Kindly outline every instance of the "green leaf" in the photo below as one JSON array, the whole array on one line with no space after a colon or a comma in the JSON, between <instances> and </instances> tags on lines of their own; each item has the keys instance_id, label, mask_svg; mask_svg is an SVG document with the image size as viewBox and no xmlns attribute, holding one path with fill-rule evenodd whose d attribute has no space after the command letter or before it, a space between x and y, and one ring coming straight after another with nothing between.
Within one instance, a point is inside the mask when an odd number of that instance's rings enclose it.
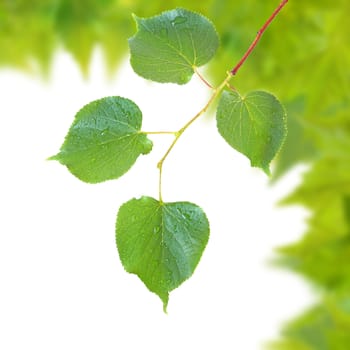
<instances>
[{"instance_id":1,"label":"green leaf","mask_svg":"<svg viewBox=\"0 0 350 350\"><path fill-rule=\"evenodd\" d=\"M131 65L136 73L144 78L163 83L170 82L180 84L185 84L190 80L194 72L194 68L206 64L214 55L219 45L219 41L217 33L213 25L208 19L201 15L184 9L179 8L171 11L164 12L160 15L146 19L134 17L137 24L137 33L129 41L131 57Z\"/></svg>"},{"instance_id":2,"label":"green leaf","mask_svg":"<svg viewBox=\"0 0 350 350\"><path fill-rule=\"evenodd\" d=\"M304 345L305 349L316 350L345 350L349 348L350 338L349 328L350 326L349 300L348 287L344 293L333 293L323 299L320 303L286 326L283 331L283 337L285 341ZM283 347L278 349L284 349Z\"/></svg>"},{"instance_id":3,"label":"green leaf","mask_svg":"<svg viewBox=\"0 0 350 350\"><path fill-rule=\"evenodd\" d=\"M90 183L97 183L112 179L116 179L126 173L135 162L140 154L146 154L150 152L152 148L152 142L140 131L142 120L142 113L136 104L130 100L120 97L108 97L92 102L85 106L76 114L75 119L58 154L49 159L57 160L68 168L70 172L81 180Z\"/></svg>"},{"instance_id":4,"label":"green leaf","mask_svg":"<svg viewBox=\"0 0 350 350\"><path fill-rule=\"evenodd\" d=\"M250 160L252 166L261 168L268 174L270 173L269 168L270 163L280 149L286 136L287 129L286 124L286 115L283 107L276 97L269 93L262 91L257 91L251 92L244 97L235 92L229 91L224 91L219 102L217 113L217 126L219 131L222 136L233 148L247 156Z\"/></svg>"},{"instance_id":5,"label":"green leaf","mask_svg":"<svg viewBox=\"0 0 350 350\"><path fill-rule=\"evenodd\" d=\"M209 224L205 214L197 205L186 202L163 203L149 197L143 197L139 199L133 199L122 205L118 213L116 227L116 241L121 261L126 271L138 275L149 290L157 294L163 302L165 312L168 304L169 293L192 275L200 259L209 237Z\"/></svg>"}]
</instances>

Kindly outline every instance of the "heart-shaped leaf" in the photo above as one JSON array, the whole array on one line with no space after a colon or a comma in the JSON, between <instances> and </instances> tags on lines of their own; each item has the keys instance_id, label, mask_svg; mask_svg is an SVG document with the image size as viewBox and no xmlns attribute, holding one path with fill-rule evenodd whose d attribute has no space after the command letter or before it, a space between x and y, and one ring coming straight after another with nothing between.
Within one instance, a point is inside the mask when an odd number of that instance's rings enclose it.
<instances>
[{"instance_id":1,"label":"heart-shaped leaf","mask_svg":"<svg viewBox=\"0 0 350 350\"><path fill-rule=\"evenodd\" d=\"M152 148L152 142L140 131L142 120L142 113L136 104L130 100L120 97L108 97L92 102L82 108L77 114L74 121L58 154L49 159L57 160L68 167L71 173L83 181L90 183L97 183L112 179L116 179L126 173L135 162L140 154L146 154L150 152Z\"/></svg>"},{"instance_id":2,"label":"heart-shaped leaf","mask_svg":"<svg viewBox=\"0 0 350 350\"><path fill-rule=\"evenodd\" d=\"M146 19L135 17L137 25L137 33L129 41L131 57L131 64L135 72L139 75L147 79L162 83L169 82L180 84L185 84L190 80L194 72L194 67L199 67L207 63L214 55L219 45L219 41L217 33L213 25L208 19L201 15L184 9L179 8L174 10L164 12L160 15Z\"/></svg>"},{"instance_id":3,"label":"heart-shaped leaf","mask_svg":"<svg viewBox=\"0 0 350 350\"><path fill-rule=\"evenodd\" d=\"M209 224L205 214L197 205L186 202L163 203L149 197L143 197L139 199L132 199L121 206L118 213L116 227L116 241L121 261L126 271L136 274L142 280L149 290L157 294L163 302L165 312L168 303L169 293L192 275L198 263L209 238Z\"/></svg>"},{"instance_id":4,"label":"heart-shaped leaf","mask_svg":"<svg viewBox=\"0 0 350 350\"><path fill-rule=\"evenodd\" d=\"M285 111L281 103L272 94L262 91L254 91L249 93L244 97L233 91L224 91L220 99L217 111L217 126L219 131L222 136L233 148L247 156L250 160L252 166L261 168L268 174L270 173L269 166L270 163L280 149L287 134L286 115Z\"/></svg>"}]
</instances>

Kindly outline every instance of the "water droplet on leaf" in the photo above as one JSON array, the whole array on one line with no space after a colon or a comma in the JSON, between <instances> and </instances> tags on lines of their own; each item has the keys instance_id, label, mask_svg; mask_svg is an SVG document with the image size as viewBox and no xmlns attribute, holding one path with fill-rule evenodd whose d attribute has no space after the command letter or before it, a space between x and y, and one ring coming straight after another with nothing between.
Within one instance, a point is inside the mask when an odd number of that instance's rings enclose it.
<instances>
[{"instance_id":1,"label":"water droplet on leaf","mask_svg":"<svg viewBox=\"0 0 350 350\"><path fill-rule=\"evenodd\" d=\"M182 16L178 16L174 18L175 19L171 21L171 23L173 26L185 23L187 20L187 18Z\"/></svg>"},{"instance_id":2,"label":"water droplet on leaf","mask_svg":"<svg viewBox=\"0 0 350 350\"><path fill-rule=\"evenodd\" d=\"M100 134L101 136L105 136L108 132L110 130L107 129L103 129L105 130L102 130Z\"/></svg>"}]
</instances>

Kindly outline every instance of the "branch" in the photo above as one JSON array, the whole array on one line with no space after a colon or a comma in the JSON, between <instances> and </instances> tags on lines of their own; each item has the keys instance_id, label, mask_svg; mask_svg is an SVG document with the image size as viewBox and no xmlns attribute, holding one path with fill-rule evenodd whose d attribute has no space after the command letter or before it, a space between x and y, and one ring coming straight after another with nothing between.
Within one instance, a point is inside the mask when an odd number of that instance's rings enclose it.
<instances>
[{"instance_id":1,"label":"branch","mask_svg":"<svg viewBox=\"0 0 350 350\"><path fill-rule=\"evenodd\" d=\"M157 166L159 170L159 202L163 203L162 194L162 176L163 164L166 159L179 139L188 127L194 122L203 114L205 113L216 98L227 85L232 77L231 73L227 71L227 76L225 80L215 89L213 89L212 95L206 105L190 120L177 132L175 134L175 138L166 152L162 158L158 163Z\"/></svg>"},{"instance_id":2,"label":"branch","mask_svg":"<svg viewBox=\"0 0 350 350\"><path fill-rule=\"evenodd\" d=\"M265 31L269 25L270 25L273 20L286 4L287 4L288 0L283 0L275 10L263 26L258 32L254 40L242 58L232 70L230 74L235 75L251 53L254 49Z\"/></svg>"}]
</instances>

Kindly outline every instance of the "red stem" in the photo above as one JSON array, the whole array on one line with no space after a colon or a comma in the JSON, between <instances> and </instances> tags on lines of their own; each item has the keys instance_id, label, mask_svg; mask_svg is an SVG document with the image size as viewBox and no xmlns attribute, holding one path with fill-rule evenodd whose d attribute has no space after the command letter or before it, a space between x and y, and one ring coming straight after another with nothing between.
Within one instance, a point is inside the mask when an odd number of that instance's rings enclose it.
<instances>
[{"instance_id":1,"label":"red stem","mask_svg":"<svg viewBox=\"0 0 350 350\"><path fill-rule=\"evenodd\" d=\"M234 68L232 70L230 74L235 75L243 64L254 49L257 44L262 36L264 32L276 16L288 2L288 0L283 0L275 10L263 26L258 32L254 40L244 55Z\"/></svg>"}]
</instances>

